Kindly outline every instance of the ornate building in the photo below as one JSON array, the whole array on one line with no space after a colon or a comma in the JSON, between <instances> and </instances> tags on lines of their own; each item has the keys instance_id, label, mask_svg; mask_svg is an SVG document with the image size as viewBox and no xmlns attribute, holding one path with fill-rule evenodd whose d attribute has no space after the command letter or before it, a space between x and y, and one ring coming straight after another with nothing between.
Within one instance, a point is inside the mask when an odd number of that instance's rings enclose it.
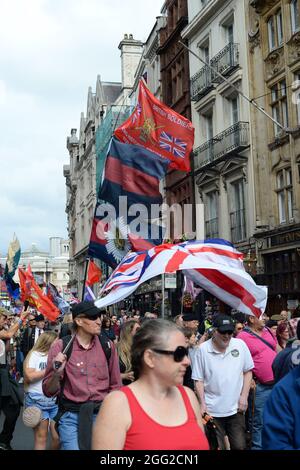
<instances>
[{"instance_id":1,"label":"ornate building","mask_svg":"<svg viewBox=\"0 0 300 470\"><path fill-rule=\"evenodd\" d=\"M51 237L49 240L51 250L47 251L40 250L34 242L30 248L21 253L21 257L19 263L19 267L27 268L28 264L30 264L32 272L38 282L50 282L55 285L64 297L68 298L69 288L69 241L59 237ZM0 263L5 267L6 258L0 258ZM18 274L16 271L16 280L18 283Z\"/></svg>"},{"instance_id":2,"label":"ornate building","mask_svg":"<svg viewBox=\"0 0 300 470\"><path fill-rule=\"evenodd\" d=\"M248 7L249 76L250 94L284 129L277 125L253 108L251 113L252 129L252 139L255 175L256 230L253 246L257 263L258 281L269 287L269 310L275 314L282 308L295 306L300 300L300 167L300 103L299 99L300 71L300 0L250 0Z\"/></svg>"},{"instance_id":3,"label":"ornate building","mask_svg":"<svg viewBox=\"0 0 300 470\"><path fill-rule=\"evenodd\" d=\"M249 94L246 19L245 7L247 3L243 0L211 0L196 2L189 0L189 22L183 33L193 53L204 61L203 63L191 53L190 60L192 115L195 131L194 166L196 199L204 204L204 232L206 238L220 237L230 240L242 251L249 252L249 238L253 235L255 215L253 171L253 161L250 143L250 105L239 93ZM217 71L229 80L230 84L220 77Z\"/></svg>"},{"instance_id":4,"label":"ornate building","mask_svg":"<svg viewBox=\"0 0 300 470\"><path fill-rule=\"evenodd\" d=\"M160 58L161 101L180 114L191 120L191 107L189 81L189 65L188 52L179 42L181 39L181 34L188 21L187 0L166 0L162 9L162 14L166 17L165 24L160 30L160 45L157 51ZM194 204L194 196L193 179L192 174L171 170L166 177L166 202L170 205L177 202L182 208L184 215L184 204ZM171 238L181 236L185 230L183 226L180 234L174 232L171 225ZM188 232L192 232L195 228L192 219Z\"/></svg>"}]
</instances>

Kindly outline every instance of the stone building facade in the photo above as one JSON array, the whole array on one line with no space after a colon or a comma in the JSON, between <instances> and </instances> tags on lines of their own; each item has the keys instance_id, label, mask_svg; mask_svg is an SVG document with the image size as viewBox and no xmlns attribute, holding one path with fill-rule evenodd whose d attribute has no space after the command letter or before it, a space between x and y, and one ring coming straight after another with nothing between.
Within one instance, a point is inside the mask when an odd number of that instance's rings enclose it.
<instances>
[{"instance_id":1,"label":"stone building facade","mask_svg":"<svg viewBox=\"0 0 300 470\"><path fill-rule=\"evenodd\" d=\"M183 33L183 37L187 40L191 51L212 67L212 69L190 53L190 61L192 112L192 118L195 128L194 166L195 180L195 191L197 202L204 203L204 233L206 238L220 237L230 240L242 251L249 252L249 238L253 235L255 215L253 170L253 162L250 141L250 114L249 103L240 96L239 91L249 95L245 4L244 0L237 0L196 2L189 0L189 22ZM235 89L214 72L216 71L226 77L235 87Z\"/></svg>"},{"instance_id":2,"label":"stone building facade","mask_svg":"<svg viewBox=\"0 0 300 470\"><path fill-rule=\"evenodd\" d=\"M166 0L161 11L163 16L165 16L165 25L160 28L159 48L157 50L160 59L161 101L180 114L191 120L191 106L189 80L189 62L188 51L179 43L182 31L188 23L188 15L187 0ZM194 197L193 176L191 171L190 175L180 171L172 170L167 173L165 182L166 202L170 205L176 203L182 207L183 218L184 216L184 204L194 204ZM191 232L195 229L195 225L191 219L191 223L187 230L183 225L179 233L175 233L174 229L171 225L170 234L170 238L178 238L182 235L184 231Z\"/></svg>"},{"instance_id":3,"label":"stone building facade","mask_svg":"<svg viewBox=\"0 0 300 470\"><path fill-rule=\"evenodd\" d=\"M269 286L269 311L276 314L281 308L294 307L300 300L300 128L300 103L299 99L300 77L300 0L250 0L247 11L248 21L249 71L250 95L277 121L282 125L283 129L255 109L251 110L252 132L252 142L254 159L255 177L256 230L253 247L257 265L257 281Z\"/></svg>"}]
</instances>

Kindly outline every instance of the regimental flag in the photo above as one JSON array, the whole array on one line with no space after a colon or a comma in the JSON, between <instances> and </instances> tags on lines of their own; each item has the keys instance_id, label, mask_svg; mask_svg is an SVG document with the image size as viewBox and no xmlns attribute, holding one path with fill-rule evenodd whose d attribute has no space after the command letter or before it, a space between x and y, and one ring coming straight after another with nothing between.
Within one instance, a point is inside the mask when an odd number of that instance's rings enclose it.
<instances>
[{"instance_id":1,"label":"regimental flag","mask_svg":"<svg viewBox=\"0 0 300 470\"><path fill-rule=\"evenodd\" d=\"M59 310L53 303L48 296L44 295L42 289L38 285L35 280L31 271L30 265L29 265L26 273L22 268L18 268L21 291L21 300L23 301L28 300L31 306L35 308L47 318L51 321L55 321L59 314Z\"/></svg>"},{"instance_id":2,"label":"regimental flag","mask_svg":"<svg viewBox=\"0 0 300 470\"><path fill-rule=\"evenodd\" d=\"M162 201L162 197L159 191L159 180L166 174L168 162L148 150L137 146L122 143L113 138L107 156L102 184L99 193L92 227L88 254L93 258L100 259L112 267L116 267L130 249L146 249L155 244L160 244L163 238L164 229L159 220L160 216L159 212Z\"/></svg>"},{"instance_id":3,"label":"regimental flag","mask_svg":"<svg viewBox=\"0 0 300 470\"><path fill-rule=\"evenodd\" d=\"M3 300L8 301L9 299L9 294L7 288L6 283L0 279L0 303L2 299Z\"/></svg>"},{"instance_id":4,"label":"regimental flag","mask_svg":"<svg viewBox=\"0 0 300 470\"><path fill-rule=\"evenodd\" d=\"M151 94L144 81L140 79L139 88L138 102L134 111L130 117L118 128L114 131L114 135L122 142L141 146L167 159L170 163L170 168L186 171L190 171L190 156L194 142L194 127L190 121L162 103L155 96Z\"/></svg>"},{"instance_id":5,"label":"regimental flag","mask_svg":"<svg viewBox=\"0 0 300 470\"><path fill-rule=\"evenodd\" d=\"M162 197L159 190L159 181L166 175L168 164L166 160L145 149L135 145L124 144L112 138L111 144L109 148L105 164L102 184L99 191L98 197L103 200L110 203L115 207L118 207L120 196L126 196L128 207L136 203L143 204L149 210L152 204L162 204Z\"/></svg>"},{"instance_id":6,"label":"regimental flag","mask_svg":"<svg viewBox=\"0 0 300 470\"><path fill-rule=\"evenodd\" d=\"M56 305L62 314L68 313L70 309L70 305L69 304L66 300L62 298L55 285L49 282L46 287L46 294L54 305Z\"/></svg>"},{"instance_id":7,"label":"regimental flag","mask_svg":"<svg viewBox=\"0 0 300 470\"><path fill-rule=\"evenodd\" d=\"M91 260L89 260L88 272L87 275L86 284L89 286L91 286L96 283L100 282L100 281L102 277L102 270Z\"/></svg>"},{"instance_id":8,"label":"regimental flag","mask_svg":"<svg viewBox=\"0 0 300 470\"><path fill-rule=\"evenodd\" d=\"M14 237L8 248L8 252L5 270L5 276L13 277L18 266L21 254L21 251L20 244L17 238L14 233Z\"/></svg>"},{"instance_id":9,"label":"regimental flag","mask_svg":"<svg viewBox=\"0 0 300 470\"><path fill-rule=\"evenodd\" d=\"M21 254L20 244L17 238L14 233L14 237L12 241L9 245L7 259L5 268L4 273L4 277L9 295L14 299L18 299L20 296L19 285L13 279L17 266L18 266Z\"/></svg>"},{"instance_id":10,"label":"regimental flag","mask_svg":"<svg viewBox=\"0 0 300 470\"><path fill-rule=\"evenodd\" d=\"M103 308L114 303L118 302L134 292L136 288L144 282L158 275L165 273L175 272L180 269L197 284L233 308L249 315L254 315L258 317L264 312L267 300L267 287L256 285L253 279L245 270L243 264L243 255L236 250L231 243L221 239L210 239L203 242L198 241L176 244L166 244L154 247L147 251L138 253L128 253L113 273L104 286L101 293L109 292L106 296L96 301L97 307Z\"/></svg>"}]
</instances>

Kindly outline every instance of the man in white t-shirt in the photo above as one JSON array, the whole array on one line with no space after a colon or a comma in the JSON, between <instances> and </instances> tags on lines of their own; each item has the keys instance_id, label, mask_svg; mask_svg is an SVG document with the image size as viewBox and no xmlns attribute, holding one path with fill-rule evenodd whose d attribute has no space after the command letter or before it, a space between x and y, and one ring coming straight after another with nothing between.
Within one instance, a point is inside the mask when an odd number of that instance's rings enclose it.
<instances>
[{"instance_id":1,"label":"man in white t-shirt","mask_svg":"<svg viewBox=\"0 0 300 470\"><path fill-rule=\"evenodd\" d=\"M195 355L193 363L192 377L196 382L196 389L200 402L202 414L207 413L214 417L222 436L228 435L231 450L242 450L246 448L245 431L245 414L248 404L248 397L254 364L248 347L243 341L232 337L235 328L232 319L225 315L218 315L213 323L214 331L212 338L200 345Z\"/></svg>"}]
</instances>

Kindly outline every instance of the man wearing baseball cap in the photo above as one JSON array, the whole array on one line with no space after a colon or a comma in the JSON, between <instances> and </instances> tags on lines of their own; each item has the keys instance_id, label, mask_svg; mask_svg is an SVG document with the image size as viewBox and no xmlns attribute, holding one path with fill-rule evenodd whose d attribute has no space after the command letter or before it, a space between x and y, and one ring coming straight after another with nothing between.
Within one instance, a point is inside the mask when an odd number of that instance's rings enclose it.
<instances>
[{"instance_id":1,"label":"man wearing baseball cap","mask_svg":"<svg viewBox=\"0 0 300 470\"><path fill-rule=\"evenodd\" d=\"M200 402L202 414L207 413L214 418L220 432L220 442L224 441L224 436L228 435L231 450L242 450L246 449L245 432L245 414L248 404L248 397L252 376L253 363L249 349L243 341L232 337L235 329L233 320L228 316L219 314L214 320L213 326L214 330L212 338L200 345L194 357L192 374L192 378L196 381L196 389Z\"/></svg>"},{"instance_id":2,"label":"man wearing baseball cap","mask_svg":"<svg viewBox=\"0 0 300 470\"><path fill-rule=\"evenodd\" d=\"M84 447L80 445L81 434L78 429L82 429L90 441L92 424L104 398L108 393L121 387L121 380L117 353L113 343L108 340L111 354L108 360L100 336L103 311L97 308L93 302L85 301L72 306L74 333L63 352L63 346L65 339L61 339L53 343L49 351L47 367L43 384L43 391L46 396L59 396L59 414L57 418L58 429L62 450L77 450ZM90 417L87 423L86 416Z\"/></svg>"}]
</instances>

